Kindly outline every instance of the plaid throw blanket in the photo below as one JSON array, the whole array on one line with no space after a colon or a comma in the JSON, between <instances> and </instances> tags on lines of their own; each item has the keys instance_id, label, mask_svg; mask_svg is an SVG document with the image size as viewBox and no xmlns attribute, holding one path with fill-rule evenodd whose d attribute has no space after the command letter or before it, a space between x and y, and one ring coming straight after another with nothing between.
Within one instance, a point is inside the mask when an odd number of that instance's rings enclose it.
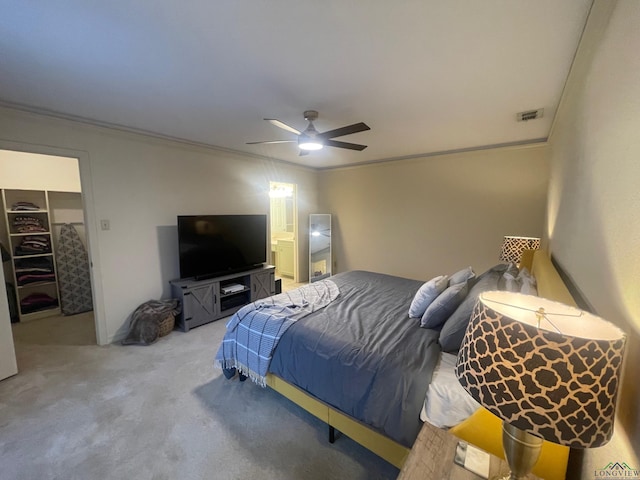
<instances>
[{"instance_id":1,"label":"plaid throw blanket","mask_svg":"<svg viewBox=\"0 0 640 480\"><path fill-rule=\"evenodd\" d=\"M266 376L273 352L285 331L296 321L326 306L339 296L338 286L330 280L323 280L280 294L257 301L245 306L233 315L226 326L227 330L216 356L214 364L217 368L229 369L234 368L261 386L266 387Z\"/></svg>"}]
</instances>

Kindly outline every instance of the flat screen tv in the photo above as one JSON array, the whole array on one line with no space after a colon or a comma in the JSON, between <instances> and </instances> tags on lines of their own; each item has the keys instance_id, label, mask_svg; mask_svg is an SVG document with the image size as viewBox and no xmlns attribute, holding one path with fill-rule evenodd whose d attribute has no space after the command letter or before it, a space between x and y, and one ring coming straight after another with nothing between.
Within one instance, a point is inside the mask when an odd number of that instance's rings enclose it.
<instances>
[{"instance_id":1,"label":"flat screen tv","mask_svg":"<svg viewBox=\"0 0 640 480\"><path fill-rule=\"evenodd\" d=\"M266 263L267 241L267 215L185 215L177 217L179 253L180 277L202 279L241 271Z\"/></svg>"}]
</instances>

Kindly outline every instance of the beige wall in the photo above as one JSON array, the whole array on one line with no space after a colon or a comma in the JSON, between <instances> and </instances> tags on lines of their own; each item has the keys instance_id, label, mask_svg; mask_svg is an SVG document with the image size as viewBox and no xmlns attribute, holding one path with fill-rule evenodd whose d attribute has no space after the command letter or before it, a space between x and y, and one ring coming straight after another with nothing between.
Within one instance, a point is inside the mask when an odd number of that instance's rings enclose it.
<instances>
[{"instance_id":1,"label":"beige wall","mask_svg":"<svg viewBox=\"0 0 640 480\"><path fill-rule=\"evenodd\" d=\"M5 150L0 150L0 188L35 190L45 190L67 192L81 192L78 162L75 158L52 156Z\"/></svg>"},{"instance_id":2,"label":"beige wall","mask_svg":"<svg viewBox=\"0 0 640 480\"><path fill-rule=\"evenodd\" d=\"M176 216L180 214L219 213L269 213L269 180L298 184L299 188L300 229L306 233L308 213L316 210L316 179L314 171L276 161L272 161L123 132L7 109L0 109L0 148L79 157L82 187L87 213L87 232L96 280L96 312L103 320L103 328L98 333L102 341L111 341L122 336L126 331L128 317L138 305L152 298L168 297L170 293L168 281L178 276ZM306 242L300 242L300 276L308 277L307 250ZM109 219L111 228L107 232L99 229L99 219Z\"/></svg>"},{"instance_id":3,"label":"beige wall","mask_svg":"<svg viewBox=\"0 0 640 480\"><path fill-rule=\"evenodd\" d=\"M627 349L627 366L619 407L619 422L617 435L609 446L587 452L588 461L584 469L585 478L591 478L593 468L601 468L610 461L625 461L637 469L640 450L640 408L638 378L640 354L640 217L640 3L636 0L625 0L617 2L596 2L587 35L583 41L550 142L552 163L548 211L547 232L551 252L598 314L622 326L630 333ZM635 460L629 452L630 445L635 445ZM631 439L623 438L621 425Z\"/></svg>"},{"instance_id":4,"label":"beige wall","mask_svg":"<svg viewBox=\"0 0 640 480\"><path fill-rule=\"evenodd\" d=\"M425 279L470 265L480 273L497 262L503 235L541 236L543 230L549 166L545 146L497 149L367 165L358 167L319 172L320 204L324 213L333 213L333 245L337 271L365 269L418 279Z\"/></svg>"}]
</instances>

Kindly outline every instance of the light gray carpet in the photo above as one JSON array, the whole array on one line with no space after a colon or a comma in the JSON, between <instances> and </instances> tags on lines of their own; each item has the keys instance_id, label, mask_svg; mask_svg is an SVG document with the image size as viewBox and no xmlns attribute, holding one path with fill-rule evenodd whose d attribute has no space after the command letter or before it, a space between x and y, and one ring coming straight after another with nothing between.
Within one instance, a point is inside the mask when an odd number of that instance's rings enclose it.
<instances>
[{"instance_id":1,"label":"light gray carpet","mask_svg":"<svg viewBox=\"0 0 640 480\"><path fill-rule=\"evenodd\" d=\"M20 374L0 382L0 475L1 479L137 479L261 479L395 479L398 473L397 469L344 436L339 436L334 446L328 443L326 425L271 390L261 388L250 382L227 381L211 363L224 331L225 319L183 333L175 331L152 346L95 346L91 315L82 314L13 325Z\"/></svg>"}]
</instances>

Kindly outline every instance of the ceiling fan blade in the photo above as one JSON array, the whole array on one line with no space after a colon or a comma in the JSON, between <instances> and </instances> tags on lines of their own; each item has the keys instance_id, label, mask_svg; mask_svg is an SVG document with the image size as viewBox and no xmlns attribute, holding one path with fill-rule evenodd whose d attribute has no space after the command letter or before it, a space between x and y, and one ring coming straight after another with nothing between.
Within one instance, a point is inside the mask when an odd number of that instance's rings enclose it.
<instances>
[{"instance_id":1,"label":"ceiling fan blade","mask_svg":"<svg viewBox=\"0 0 640 480\"><path fill-rule=\"evenodd\" d=\"M298 141L296 140L282 140L278 141L270 141L250 142L245 143L247 144L270 144L289 143L295 143Z\"/></svg>"},{"instance_id":2,"label":"ceiling fan blade","mask_svg":"<svg viewBox=\"0 0 640 480\"><path fill-rule=\"evenodd\" d=\"M264 120L268 121L269 122L273 125L288 131L296 134L300 136L301 132L290 126L276 119L269 119L265 118Z\"/></svg>"},{"instance_id":3,"label":"ceiling fan blade","mask_svg":"<svg viewBox=\"0 0 640 480\"><path fill-rule=\"evenodd\" d=\"M370 130L369 126L362 122L358 123L336 129L324 132L317 135L319 137L326 140L331 138L343 136L364 131Z\"/></svg>"},{"instance_id":4,"label":"ceiling fan blade","mask_svg":"<svg viewBox=\"0 0 640 480\"><path fill-rule=\"evenodd\" d=\"M368 147L365 145L363 145L333 140L326 140L323 142L325 146L329 146L348 149L361 151Z\"/></svg>"}]
</instances>

